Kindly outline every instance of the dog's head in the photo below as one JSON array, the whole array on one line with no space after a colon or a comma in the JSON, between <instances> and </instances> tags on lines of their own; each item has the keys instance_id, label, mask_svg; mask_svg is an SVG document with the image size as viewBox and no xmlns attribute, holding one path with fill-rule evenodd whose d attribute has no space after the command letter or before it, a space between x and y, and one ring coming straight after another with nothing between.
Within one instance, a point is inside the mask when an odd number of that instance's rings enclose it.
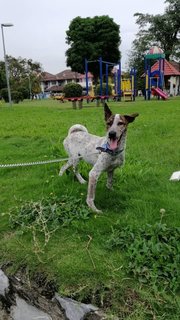
<instances>
[{"instance_id":1,"label":"dog's head","mask_svg":"<svg viewBox=\"0 0 180 320\"><path fill-rule=\"evenodd\" d=\"M105 102L104 109L105 119L107 127L107 137L108 141L109 149L114 150L116 150L119 146L123 135L126 131L129 123L134 121L137 116L139 115L138 113L134 113L129 115L123 115L117 114L113 115L107 104Z\"/></svg>"}]
</instances>

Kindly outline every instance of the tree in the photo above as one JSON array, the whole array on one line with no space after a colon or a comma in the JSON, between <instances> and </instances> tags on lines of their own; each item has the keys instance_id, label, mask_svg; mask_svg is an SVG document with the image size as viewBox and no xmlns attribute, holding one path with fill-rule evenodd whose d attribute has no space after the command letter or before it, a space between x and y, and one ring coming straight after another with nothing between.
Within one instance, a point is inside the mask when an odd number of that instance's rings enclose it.
<instances>
[{"instance_id":1,"label":"tree","mask_svg":"<svg viewBox=\"0 0 180 320\"><path fill-rule=\"evenodd\" d=\"M85 58L92 61L99 59L99 57L102 57L104 61L109 61L113 63L118 63L120 56L119 46L121 42L120 35L120 27L108 16L96 16L93 18L88 17L86 18L77 17L71 21L68 32L66 31L67 36L66 38L66 42L70 47L66 52L67 62L67 66L70 66L73 71L77 72L84 73L85 69ZM97 62L89 64L89 71L92 72L96 79L99 75L99 66Z\"/></svg>"},{"instance_id":2,"label":"tree","mask_svg":"<svg viewBox=\"0 0 180 320\"><path fill-rule=\"evenodd\" d=\"M135 13L134 16L137 18L136 23L139 27L139 30L134 41L133 40L132 49L129 55L129 67L135 66L137 68L138 86L140 88L142 88L142 80L140 76L143 74L144 68L144 54L151 46L156 45L160 47L164 51L167 60L173 58L178 61L180 57L180 42L179 44L180 36L180 0L167 0L164 2L169 4L165 9L164 14L152 15L139 13Z\"/></svg>"},{"instance_id":3,"label":"tree","mask_svg":"<svg viewBox=\"0 0 180 320\"><path fill-rule=\"evenodd\" d=\"M167 0L164 2L169 3L169 7L165 8L165 13L162 15L159 14L154 16L152 15L139 13L135 13L134 17L137 17L136 23L139 25L139 30L138 37L142 42L142 38L146 44L150 46L155 44L162 48L166 56L166 58L168 61L171 55L176 56L177 48L179 52L180 44L179 42L180 38L180 0Z\"/></svg>"},{"instance_id":4,"label":"tree","mask_svg":"<svg viewBox=\"0 0 180 320\"><path fill-rule=\"evenodd\" d=\"M41 68L40 63L36 62L33 62L32 59L25 59L20 57L18 58L17 59L11 56L7 56L7 60L9 68L10 84L12 92L13 91L18 91L22 92L24 98L26 98L30 96L30 91L35 94L40 92L41 91L40 84ZM0 62L0 89L2 88L6 88L5 68L4 62ZM27 89L28 91L28 96L27 93Z\"/></svg>"},{"instance_id":5,"label":"tree","mask_svg":"<svg viewBox=\"0 0 180 320\"><path fill-rule=\"evenodd\" d=\"M5 67L5 63L2 61L0 61L0 91L1 89L6 87L6 80Z\"/></svg>"}]
</instances>

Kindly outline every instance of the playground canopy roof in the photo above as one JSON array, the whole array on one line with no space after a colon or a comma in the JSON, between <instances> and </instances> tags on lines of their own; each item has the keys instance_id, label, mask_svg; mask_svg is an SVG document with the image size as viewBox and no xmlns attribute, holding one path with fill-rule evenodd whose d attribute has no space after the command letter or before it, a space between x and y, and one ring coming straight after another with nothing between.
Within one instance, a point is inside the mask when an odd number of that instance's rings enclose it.
<instances>
[{"instance_id":1,"label":"playground canopy roof","mask_svg":"<svg viewBox=\"0 0 180 320\"><path fill-rule=\"evenodd\" d=\"M148 52L145 56L145 59L156 59L165 58L165 55L162 49L156 46L154 46L150 48Z\"/></svg>"},{"instance_id":2,"label":"playground canopy roof","mask_svg":"<svg viewBox=\"0 0 180 320\"><path fill-rule=\"evenodd\" d=\"M145 59L155 59L153 60L157 59L161 58L161 59L165 58L165 54L163 53L159 53L155 54L147 54L145 57Z\"/></svg>"}]
</instances>

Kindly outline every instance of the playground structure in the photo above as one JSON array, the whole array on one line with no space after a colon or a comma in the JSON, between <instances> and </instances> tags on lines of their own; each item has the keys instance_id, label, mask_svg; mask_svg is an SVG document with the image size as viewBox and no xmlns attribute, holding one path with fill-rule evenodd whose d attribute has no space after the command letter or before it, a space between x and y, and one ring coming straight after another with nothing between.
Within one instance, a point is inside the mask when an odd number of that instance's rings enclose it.
<instances>
[{"instance_id":1,"label":"playground structure","mask_svg":"<svg viewBox=\"0 0 180 320\"><path fill-rule=\"evenodd\" d=\"M85 58L85 62L86 84L86 96L88 96L92 99L102 100L103 99L113 98L113 100L121 100L121 97L124 97L124 101L133 101L135 100L136 92L136 80L135 78L136 72L135 68L131 69L130 76L131 77L127 79L123 79L121 72L121 63L119 60L118 67L119 68L114 71L114 83L113 85L111 80L110 82L109 71L109 67L113 67L117 66L117 64L105 61L100 57L98 60L89 61ZM88 64L91 63L96 63L94 62L99 63L99 76L100 90L99 95L96 96L94 91L94 87L93 85L89 91L88 78ZM110 96L108 90L109 92L109 85L112 86L112 95ZM105 93L104 95L103 88L103 82L105 82ZM105 73L103 76L103 65L105 65ZM105 78L105 81L103 81L103 78Z\"/></svg>"},{"instance_id":2,"label":"playground structure","mask_svg":"<svg viewBox=\"0 0 180 320\"><path fill-rule=\"evenodd\" d=\"M167 94L163 91L164 81L164 67L165 55L161 49L155 46L149 50L148 54L145 55L145 100L150 100L151 98L151 94L158 97L160 100L160 96L164 101L168 98ZM158 62L158 67L157 69L152 71L151 66L151 60L157 60Z\"/></svg>"},{"instance_id":3,"label":"playground structure","mask_svg":"<svg viewBox=\"0 0 180 320\"><path fill-rule=\"evenodd\" d=\"M123 78L122 76L121 83L121 88L122 96L124 97L124 101L135 101L136 93L136 69L134 68L132 68L130 72L130 78Z\"/></svg>"},{"instance_id":4,"label":"playground structure","mask_svg":"<svg viewBox=\"0 0 180 320\"><path fill-rule=\"evenodd\" d=\"M62 102L67 101L72 101L72 106L75 110L77 108L77 104L80 109L82 108L83 100L87 100L87 102L96 100L97 107L100 102L104 102L110 98L116 101L121 101L122 96L125 101L135 101L136 93L136 72L135 67L131 69L129 78L124 78L121 74L121 63L119 60L118 68L116 68L117 64L105 61L103 61L101 57L97 60L89 61L85 58L85 68L86 90L86 94L80 97L74 97L68 98L63 95L58 95L54 97L54 99ZM93 83L89 89L88 76L88 63L99 63L99 81L100 87L99 94L95 94L95 87ZM109 67L114 68L114 71L110 76ZM112 94L109 94L109 86L112 90ZM105 82L105 92L103 86ZM103 74L103 70L105 70L105 74ZM105 68L102 67L105 65Z\"/></svg>"}]
</instances>

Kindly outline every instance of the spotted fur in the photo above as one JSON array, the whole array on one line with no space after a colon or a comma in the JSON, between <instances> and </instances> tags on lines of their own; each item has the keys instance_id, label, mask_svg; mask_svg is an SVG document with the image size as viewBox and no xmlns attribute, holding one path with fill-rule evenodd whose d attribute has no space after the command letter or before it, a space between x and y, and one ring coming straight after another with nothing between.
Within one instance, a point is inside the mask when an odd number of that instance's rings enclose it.
<instances>
[{"instance_id":1,"label":"spotted fur","mask_svg":"<svg viewBox=\"0 0 180 320\"><path fill-rule=\"evenodd\" d=\"M102 212L97 209L94 203L95 197L96 186L99 176L103 171L107 171L107 188L112 189L113 173L116 168L124 164L125 156L125 152L126 136L128 123L133 122L138 115L137 113L129 115L123 115L117 114L113 115L106 103L104 109L105 119L107 127L107 132L106 136L102 137L90 134L84 126L77 124L70 128L68 134L63 143L65 149L69 155L69 160L61 169L59 173L60 177L70 167L72 167L75 175L80 183L82 184L86 182L78 171L77 166L78 162L82 159L93 166L89 174L89 179L87 197L86 201L89 207L95 212ZM103 151L98 151L99 146ZM103 149L104 144L107 147Z\"/></svg>"}]
</instances>

